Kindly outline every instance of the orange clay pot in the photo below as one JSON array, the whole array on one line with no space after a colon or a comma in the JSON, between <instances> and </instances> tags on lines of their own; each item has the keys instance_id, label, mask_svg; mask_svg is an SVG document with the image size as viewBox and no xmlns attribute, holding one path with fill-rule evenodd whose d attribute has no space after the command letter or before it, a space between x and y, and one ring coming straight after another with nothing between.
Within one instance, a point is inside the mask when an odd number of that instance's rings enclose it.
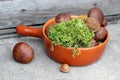
<instances>
[{"instance_id":1,"label":"orange clay pot","mask_svg":"<svg viewBox=\"0 0 120 80\"><path fill-rule=\"evenodd\" d=\"M55 18L53 18L49 20L44 24L43 28L36 28L30 27L23 25L18 25L16 29L16 32L19 34L29 36L38 37L43 38L45 45L46 50L49 56L54 60L60 63L66 63L72 66L85 66L93 63L97 61L98 59L99 61L99 59L103 53L109 40L110 36L109 31L106 39L102 44L101 44L97 46L88 48L78 48L78 49L80 53L80 55L76 55L75 57L72 56L73 48L69 48L58 45L54 46L52 46L51 41L47 36L46 33L47 28L51 25L55 23Z\"/></svg>"}]
</instances>

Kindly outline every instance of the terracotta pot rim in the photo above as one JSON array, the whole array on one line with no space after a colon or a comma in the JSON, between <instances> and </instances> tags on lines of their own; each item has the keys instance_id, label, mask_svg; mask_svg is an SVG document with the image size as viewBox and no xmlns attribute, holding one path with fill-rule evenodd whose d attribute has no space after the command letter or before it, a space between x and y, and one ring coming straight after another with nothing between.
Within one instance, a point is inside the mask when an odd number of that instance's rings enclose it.
<instances>
[{"instance_id":1,"label":"terracotta pot rim","mask_svg":"<svg viewBox=\"0 0 120 80\"><path fill-rule=\"evenodd\" d=\"M56 18L52 18L48 20L43 26L43 33L44 37L47 41L52 42L48 37L48 35L47 37L45 30L46 32L47 27L49 27L48 24L53 23L54 23L55 19ZM108 32L106 39L104 42L94 47L83 48L79 48L77 49L84 50L94 49L104 45L106 45L110 38L110 34L107 28L106 29ZM65 47L61 45L55 45L57 46L65 48L73 49L73 47Z\"/></svg>"}]
</instances>

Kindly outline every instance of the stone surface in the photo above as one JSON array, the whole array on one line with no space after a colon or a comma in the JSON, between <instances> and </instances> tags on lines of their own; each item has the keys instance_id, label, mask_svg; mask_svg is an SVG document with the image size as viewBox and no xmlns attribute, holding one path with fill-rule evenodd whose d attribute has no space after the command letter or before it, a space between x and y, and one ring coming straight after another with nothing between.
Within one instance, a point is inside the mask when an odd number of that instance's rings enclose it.
<instances>
[{"instance_id":1,"label":"stone surface","mask_svg":"<svg viewBox=\"0 0 120 80\"><path fill-rule=\"evenodd\" d=\"M90 80L120 80L120 67L119 69L120 63L120 45L119 40L120 42L120 37L118 37L120 34L120 24L115 24L113 25L108 25L108 29L111 35L110 40L107 46L105 51L100 60L93 64L88 66L80 67L71 67L71 71L68 73L63 73L59 71L59 68L61 65L48 57L44 48L42 39L35 38L31 37L21 37L2 39L0 41L0 80ZM31 63L27 64L22 64L15 61L12 56L12 50L15 44L21 41L27 42L30 46L31 45L35 51L35 57Z\"/></svg>"}]
</instances>

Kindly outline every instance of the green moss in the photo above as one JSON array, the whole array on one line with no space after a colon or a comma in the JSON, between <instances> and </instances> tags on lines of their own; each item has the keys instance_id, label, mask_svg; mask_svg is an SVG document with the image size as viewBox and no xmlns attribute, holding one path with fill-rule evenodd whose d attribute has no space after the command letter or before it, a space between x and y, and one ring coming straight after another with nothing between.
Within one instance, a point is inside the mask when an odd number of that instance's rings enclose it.
<instances>
[{"instance_id":1,"label":"green moss","mask_svg":"<svg viewBox=\"0 0 120 80\"><path fill-rule=\"evenodd\" d=\"M89 47L91 45L91 41L94 36L96 36L93 34L95 33L90 30L89 29L84 21L80 19L76 18L72 20L67 22L58 23L54 25L54 26L50 28L49 38L52 40L53 44L57 45L61 45L67 47L74 47L76 45L79 47Z\"/></svg>"}]
</instances>

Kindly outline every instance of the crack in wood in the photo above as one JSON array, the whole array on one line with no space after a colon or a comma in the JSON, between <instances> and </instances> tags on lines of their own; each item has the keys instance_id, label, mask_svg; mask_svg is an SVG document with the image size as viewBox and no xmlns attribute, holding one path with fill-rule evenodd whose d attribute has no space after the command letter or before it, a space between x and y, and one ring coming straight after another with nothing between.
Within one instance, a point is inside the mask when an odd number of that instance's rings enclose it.
<instances>
[{"instance_id":1,"label":"crack in wood","mask_svg":"<svg viewBox=\"0 0 120 80\"><path fill-rule=\"evenodd\" d=\"M22 35L17 35L16 30L15 31L16 27L10 27L8 28L0 28L0 39L10 38L20 36ZM108 19L108 23L111 24L117 24L120 19L120 14L117 14L113 15L107 15L104 17ZM27 26L34 26L32 27L37 26L43 26L44 24L45 23L41 23L37 24L31 24Z\"/></svg>"},{"instance_id":2,"label":"crack in wood","mask_svg":"<svg viewBox=\"0 0 120 80\"><path fill-rule=\"evenodd\" d=\"M0 34L0 36L3 35L7 35L16 34L16 32L7 32L9 33Z\"/></svg>"},{"instance_id":3,"label":"crack in wood","mask_svg":"<svg viewBox=\"0 0 120 80\"><path fill-rule=\"evenodd\" d=\"M0 0L1 1L14 1L12 0Z\"/></svg>"},{"instance_id":4,"label":"crack in wood","mask_svg":"<svg viewBox=\"0 0 120 80\"><path fill-rule=\"evenodd\" d=\"M113 15L108 15L104 16L108 19L108 21L120 20L120 14L115 14Z\"/></svg>"}]
</instances>

